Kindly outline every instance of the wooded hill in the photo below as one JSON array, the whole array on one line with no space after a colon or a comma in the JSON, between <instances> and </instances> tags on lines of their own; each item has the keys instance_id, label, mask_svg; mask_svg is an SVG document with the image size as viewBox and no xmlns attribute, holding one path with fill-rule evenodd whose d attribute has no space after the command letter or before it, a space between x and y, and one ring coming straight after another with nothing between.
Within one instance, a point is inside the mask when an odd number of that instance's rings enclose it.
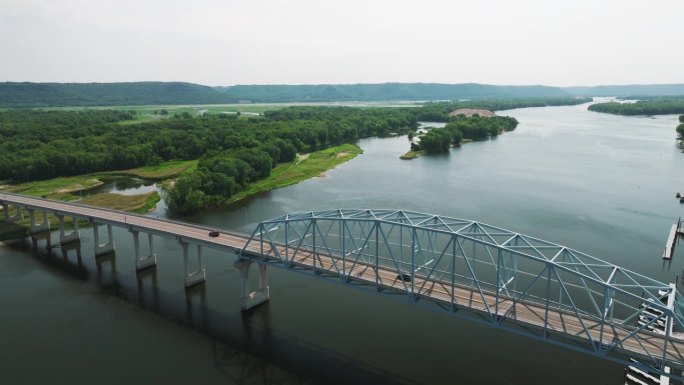
<instances>
[{"instance_id":1,"label":"wooded hill","mask_svg":"<svg viewBox=\"0 0 684 385\"><path fill-rule=\"evenodd\" d=\"M123 83L28 83L6 82L0 84L0 108L42 107L65 106L116 106L139 105L190 104L218 104L233 103L237 101L228 94L219 92L214 88L190 83L174 82L145 82Z\"/></svg>"},{"instance_id":2,"label":"wooded hill","mask_svg":"<svg viewBox=\"0 0 684 385\"><path fill-rule=\"evenodd\" d=\"M210 87L190 83L170 82L100 83L28 83L6 82L0 84L0 108L42 107L63 106L107 106L185 104L225 104L243 102L322 102L355 101L420 100L428 101L469 99L474 100L495 99L567 97L572 96L561 88L541 86L501 86L476 84L398 83L339 85L242 85L227 87Z\"/></svg>"},{"instance_id":3,"label":"wooded hill","mask_svg":"<svg viewBox=\"0 0 684 385\"><path fill-rule=\"evenodd\" d=\"M573 95L580 96L615 97L633 97L636 99L642 99L646 97L663 96L684 95L684 84L654 84L652 85L607 85L584 87L565 87L562 89Z\"/></svg>"},{"instance_id":4,"label":"wooded hill","mask_svg":"<svg viewBox=\"0 0 684 385\"><path fill-rule=\"evenodd\" d=\"M254 102L280 102L299 101L303 102L326 101L375 101L398 100L427 100L492 99L566 97L571 95L559 88L543 86L500 86L470 83L464 84L414 83L383 83L379 84L308 85L240 85L228 87L219 87L218 89L241 100L248 100Z\"/></svg>"}]
</instances>

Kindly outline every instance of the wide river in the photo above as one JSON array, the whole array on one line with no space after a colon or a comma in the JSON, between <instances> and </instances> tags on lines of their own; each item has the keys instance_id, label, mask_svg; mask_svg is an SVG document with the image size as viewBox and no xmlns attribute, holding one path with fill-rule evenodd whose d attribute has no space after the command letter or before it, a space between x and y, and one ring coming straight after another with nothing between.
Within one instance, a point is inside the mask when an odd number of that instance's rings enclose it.
<instances>
[{"instance_id":1,"label":"wide river","mask_svg":"<svg viewBox=\"0 0 684 385\"><path fill-rule=\"evenodd\" d=\"M94 261L91 232L85 229L80 259L72 249L65 258L59 248L46 253L42 240L35 254L29 242L0 248L0 383L17 384L55 383L90 384L148 383L153 384L427 383L500 384L621 384L622 366L413 305L403 296L379 295L293 271L269 269L271 301L244 315L239 308L239 274L232 265L236 256L205 250L206 284L188 292L183 289L182 258L179 245L171 240L155 239L158 267L142 274L134 273L131 236L123 229L114 230L118 256L112 260ZM520 127L493 140L467 144L446 154L403 161L398 158L410 147L406 137L364 139L358 143L365 153L318 178L262 195L225 210L213 210L182 219L248 233L257 222L289 212L337 208L394 208L472 219L560 243L665 282L674 282L684 267L684 250L675 254L672 263L663 263L661 257L669 228L684 211L674 196L684 188L684 157L676 143L677 116L623 117L589 112L582 106L517 109L498 113L517 117ZM165 216L163 205L152 216Z\"/></svg>"}]
</instances>

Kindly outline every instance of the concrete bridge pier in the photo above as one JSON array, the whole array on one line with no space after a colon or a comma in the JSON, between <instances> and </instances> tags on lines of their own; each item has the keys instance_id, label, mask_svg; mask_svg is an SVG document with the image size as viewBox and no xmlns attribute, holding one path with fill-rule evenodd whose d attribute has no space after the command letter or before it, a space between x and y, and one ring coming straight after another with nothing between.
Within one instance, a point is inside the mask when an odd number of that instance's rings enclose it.
<instances>
[{"instance_id":1,"label":"concrete bridge pier","mask_svg":"<svg viewBox=\"0 0 684 385\"><path fill-rule=\"evenodd\" d=\"M65 216L61 214L56 214L59 220L60 224L60 243L65 244L73 242L80 241L80 234L78 228L78 221L76 217L72 217L73 230L67 234L65 231Z\"/></svg>"},{"instance_id":2,"label":"concrete bridge pier","mask_svg":"<svg viewBox=\"0 0 684 385\"><path fill-rule=\"evenodd\" d=\"M148 233L149 250L149 254L142 256L140 252L139 233L137 230L130 230L133 236L134 240L134 246L136 266L136 270L142 270L156 265L156 254L154 253L153 236L151 233ZM111 228L109 228L110 242L112 242L111 233Z\"/></svg>"},{"instance_id":3,"label":"concrete bridge pier","mask_svg":"<svg viewBox=\"0 0 684 385\"><path fill-rule=\"evenodd\" d=\"M48 231L43 231L45 232L33 233L31 234L31 238L34 250L38 250L38 242L43 239L45 240L46 244L45 249L48 250L50 249L52 245L51 240L51 233Z\"/></svg>"},{"instance_id":4,"label":"concrete bridge pier","mask_svg":"<svg viewBox=\"0 0 684 385\"><path fill-rule=\"evenodd\" d=\"M241 280L241 309L245 311L257 306L269 300L270 298L270 292L267 280L266 265L265 263L257 263L259 271L258 280L258 289L254 291L250 291L249 278L249 270L254 261L247 259L239 259L234 264L240 271L242 279Z\"/></svg>"},{"instance_id":5,"label":"concrete bridge pier","mask_svg":"<svg viewBox=\"0 0 684 385\"><path fill-rule=\"evenodd\" d=\"M180 240L180 244L183 251L184 262L185 268L185 287L187 288L203 282L204 282L206 278L205 269L203 268L202 251L201 246L197 244L197 249L198 267L196 271L190 271L189 257L188 252L188 243Z\"/></svg>"},{"instance_id":6,"label":"concrete bridge pier","mask_svg":"<svg viewBox=\"0 0 684 385\"><path fill-rule=\"evenodd\" d=\"M15 205L16 211L14 215L10 215L9 210L10 206L7 202L3 202L2 204L5 218L5 222L15 222L23 219L23 214L21 208L22 207L16 206Z\"/></svg>"},{"instance_id":7,"label":"concrete bridge pier","mask_svg":"<svg viewBox=\"0 0 684 385\"><path fill-rule=\"evenodd\" d=\"M110 254L115 251L115 243L113 239L112 228L111 224L107 224L108 242L102 243L101 245L99 238L99 224L91 220L92 227L93 227L95 255L96 257L101 255ZM151 246L149 250L152 250Z\"/></svg>"},{"instance_id":8,"label":"concrete bridge pier","mask_svg":"<svg viewBox=\"0 0 684 385\"><path fill-rule=\"evenodd\" d=\"M65 244L63 242L60 248L61 250L64 262L68 264L69 260L68 256L70 251L75 251L76 257L77 258L76 263L79 268L83 266L82 254L81 249L81 244L79 238L75 241L69 242Z\"/></svg>"},{"instance_id":9,"label":"concrete bridge pier","mask_svg":"<svg viewBox=\"0 0 684 385\"><path fill-rule=\"evenodd\" d=\"M48 212L42 211L43 217L41 224L36 223L35 210L30 208L29 207L30 227L30 231L29 229L30 234L35 234L50 231L50 224L48 220L47 213Z\"/></svg>"}]
</instances>

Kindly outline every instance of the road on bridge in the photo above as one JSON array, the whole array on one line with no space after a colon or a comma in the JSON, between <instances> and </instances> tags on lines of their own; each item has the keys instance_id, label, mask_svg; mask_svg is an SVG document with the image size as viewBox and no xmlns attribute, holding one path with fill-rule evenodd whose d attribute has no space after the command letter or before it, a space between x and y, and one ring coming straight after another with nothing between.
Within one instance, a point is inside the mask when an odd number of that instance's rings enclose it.
<instances>
[{"instance_id":1,"label":"road on bridge","mask_svg":"<svg viewBox=\"0 0 684 385\"><path fill-rule=\"evenodd\" d=\"M192 224L149 217L112 210L12 194L2 194L2 202L28 208L54 212L61 215L76 217L103 224L109 224L194 243L224 251L239 252L246 246L244 257L258 259L261 255L268 260L283 262L280 256L285 255L285 245L277 245L277 252L265 241L262 245L256 238L249 242L249 236L220 230L218 237L210 237L208 232L216 229ZM464 286L453 286L448 282L443 282L432 279L426 280L417 276L412 285L418 289L414 294L421 298L449 306L453 303L459 308L489 315L494 308L496 316L504 316L504 322L511 322L540 329L546 328L548 332L589 343L589 338L582 324L589 330L589 334L594 341L601 341L601 325L596 320L578 317L573 313L560 310L546 309L543 305L528 301L518 301L502 296L497 297L493 292L482 296L476 291ZM294 250L290 247L289 252L295 265L322 273L346 277L371 286L378 286L383 289L408 294L406 282L398 278L396 270L380 266L376 274L375 265L358 263L343 269L336 258L319 252L314 256L312 252L304 249ZM616 350L631 356L647 358L649 354L655 357L663 357L664 335L643 331L638 332L635 338L627 338L628 331L605 325L602 336L603 345L626 339ZM666 362L681 369L684 361L684 341L672 336L667 345Z\"/></svg>"}]
</instances>

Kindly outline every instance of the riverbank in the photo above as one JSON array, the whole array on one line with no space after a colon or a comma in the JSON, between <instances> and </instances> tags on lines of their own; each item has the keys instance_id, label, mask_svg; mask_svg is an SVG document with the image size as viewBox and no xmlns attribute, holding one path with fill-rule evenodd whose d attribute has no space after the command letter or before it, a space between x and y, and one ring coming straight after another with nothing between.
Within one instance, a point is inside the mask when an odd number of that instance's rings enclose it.
<instances>
[{"instance_id":1,"label":"riverbank","mask_svg":"<svg viewBox=\"0 0 684 385\"><path fill-rule=\"evenodd\" d=\"M157 204L161 199L159 193L155 191L142 194L125 195L108 192L87 196L80 199L77 193L97 187L115 178L126 177L153 180L162 180L172 178L184 172L190 171L196 167L198 161L176 161L166 162L160 165L143 167L127 170L106 172L69 177L63 177L40 181L28 182L15 185L0 186L0 192L14 193L65 201L77 201L82 204L143 214L155 209ZM30 223L27 212L23 212L24 219L16 222L0 224L0 240L6 240L24 237L30 227ZM60 224L54 215L48 215L48 221L53 229ZM79 226L87 226L88 222L79 222ZM69 221L67 227L71 226Z\"/></svg>"},{"instance_id":2,"label":"riverbank","mask_svg":"<svg viewBox=\"0 0 684 385\"><path fill-rule=\"evenodd\" d=\"M400 159L405 160L411 160L419 157L426 154L427 153L423 150L410 150L404 154L400 156ZM451 146L454 148L458 148L463 144L469 143L475 141L471 139L462 139L460 143L460 144Z\"/></svg>"},{"instance_id":3,"label":"riverbank","mask_svg":"<svg viewBox=\"0 0 684 385\"><path fill-rule=\"evenodd\" d=\"M102 172L98 173L67 177L60 177L46 180L27 182L14 185L7 185L0 187L0 191L60 200L76 200L78 197L72 194L93 188L103 184L108 180L118 177L129 177L146 179L151 180L163 180L175 177L185 172L191 172L197 165L197 160L189 161L173 161L165 162L159 165L142 167L126 170Z\"/></svg>"},{"instance_id":4,"label":"riverbank","mask_svg":"<svg viewBox=\"0 0 684 385\"><path fill-rule=\"evenodd\" d=\"M261 180L250 185L248 189L234 195L229 202L230 203L261 193L295 184L307 179L318 176L322 178L324 172L334 168L338 165L346 162L363 153L363 150L357 146L352 144L343 144L341 145L299 156L295 161L287 163L280 164L272 170L270 176L265 179Z\"/></svg>"}]
</instances>

